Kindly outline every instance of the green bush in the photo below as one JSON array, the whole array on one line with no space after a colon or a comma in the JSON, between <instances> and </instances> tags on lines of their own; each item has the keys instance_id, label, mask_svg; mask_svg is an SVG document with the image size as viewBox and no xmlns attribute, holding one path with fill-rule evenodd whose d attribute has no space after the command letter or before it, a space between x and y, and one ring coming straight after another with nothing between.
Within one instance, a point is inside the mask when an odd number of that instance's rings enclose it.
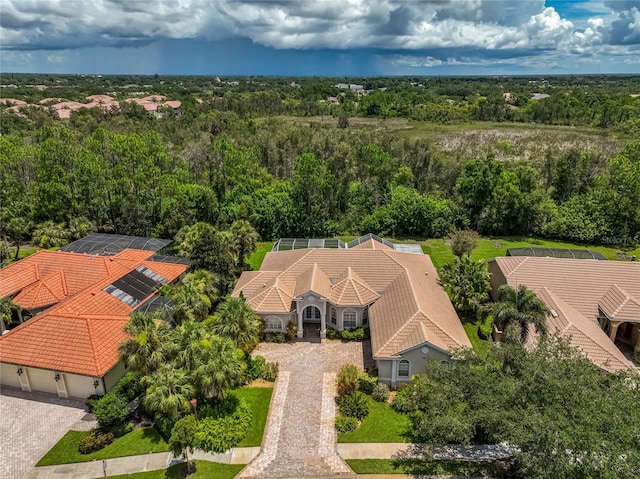
<instances>
[{"instance_id":1,"label":"green bush","mask_svg":"<svg viewBox=\"0 0 640 479\"><path fill-rule=\"evenodd\" d=\"M369 409L368 398L364 393L357 391L339 398L339 406L340 414L344 416L355 418L361 420L368 415Z\"/></svg>"},{"instance_id":2,"label":"green bush","mask_svg":"<svg viewBox=\"0 0 640 479\"><path fill-rule=\"evenodd\" d=\"M412 399L410 395L411 388L405 388L398 391L393 401L392 406L396 411L404 413L409 413L414 409L412 403Z\"/></svg>"},{"instance_id":3,"label":"green bush","mask_svg":"<svg viewBox=\"0 0 640 479\"><path fill-rule=\"evenodd\" d=\"M265 335L264 340L265 342L274 343L284 343L286 342L286 338L284 333L280 332L267 332Z\"/></svg>"},{"instance_id":4,"label":"green bush","mask_svg":"<svg viewBox=\"0 0 640 479\"><path fill-rule=\"evenodd\" d=\"M286 329L286 333L285 333L287 341L294 341L297 337L298 330L298 326L294 323L289 322L287 325Z\"/></svg>"},{"instance_id":5,"label":"green bush","mask_svg":"<svg viewBox=\"0 0 640 479\"><path fill-rule=\"evenodd\" d=\"M154 427L165 440L169 440L173 428L178 419L172 416L157 412L154 416Z\"/></svg>"},{"instance_id":6,"label":"green bush","mask_svg":"<svg viewBox=\"0 0 640 479\"><path fill-rule=\"evenodd\" d=\"M339 396L344 396L352 393L356 391L358 386L358 382L359 372L358 368L354 365L344 365L341 369L338 375L338 392Z\"/></svg>"},{"instance_id":7,"label":"green bush","mask_svg":"<svg viewBox=\"0 0 640 479\"><path fill-rule=\"evenodd\" d=\"M121 437L127 434L133 430L133 423L128 422L110 426L106 432L110 432L117 438Z\"/></svg>"},{"instance_id":8,"label":"green bush","mask_svg":"<svg viewBox=\"0 0 640 479\"><path fill-rule=\"evenodd\" d=\"M256 356L253 360L249 354L247 354L245 359L247 363L247 367L246 371L248 381L252 381L257 379L261 377L266 362L265 358L261 356Z\"/></svg>"},{"instance_id":9,"label":"green bush","mask_svg":"<svg viewBox=\"0 0 640 479\"><path fill-rule=\"evenodd\" d=\"M92 413L96 403L104 396L96 394L92 394L85 399L85 404L90 412Z\"/></svg>"},{"instance_id":10,"label":"green bush","mask_svg":"<svg viewBox=\"0 0 640 479\"><path fill-rule=\"evenodd\" d=\"M110 432L103 432L99 430L93 430L78 443L78 451L82 454L89 454L104 448L115 440L114 434Z\"/></svg>"},{"instance_id":11,"label":"green bush","mask_svg":"<svg viewBox=\"0 0 640 479\"><path fill-rule=\"evenodd\" d=\"M389 387L383 383L377 383L374 388L372 394L373 399L378 402L384 402L388 400L390 393Z\"/></svg>"},{"instance_id":12,"label":"green bush","mask_svg":"<svg viewBox=\"0 0 640 479\"><path fill-rule=\"evenodd\" d=\"M113 394L122 396L129 402L142 394L145 388L138 375L130 371L125 374L108 394Z\"/></svg>"},{"instance_id":13,"label":"green bush","mask_svg":"<svg viewBox=\"0 0 640 479\"><path fill-rule=\"evenodd\" d=\"M358 377L358 384L357 389L362 392L366 394L372 394L375 387L377 383L377 378L372 377L368 374L364 372L359 372Z\"/></svg>"},{"instance_id":14,"label":"green bush","mask_svg":"<svg viewBox=\"0 0 640 479\"><path fill-rule=\"evenodd\" d=\"M276 379L279 372L279 367L278 363L266 363L263 368L261 378L267 381L274 382Z\"/></svg>"},{"instance_id":15,"label":"green bush","mask_svg":"<svg viewBox=\"0 0 640 479\"><path fill-rule=\"evenodd\" d=\"M340 331L337 330L330 327L329 326L326 330L326 338L329 339L342 339L342 335Z\"/></svg>"},{"instance_id":16,"label":"green bush","mask_svg":"<svg viewBox=\"0 0 640 479\"><path fill-rule=\"evenodd\" d=\"M344 330L341 335L343 340L352 341L362 341L370 338L369 332L369 328L364 328L360 327L352 330Z\"/></svg>"},{"instance_id":17,"label":"green bush","mask_svg":"<svg viewBox=\"0 0 640 479\"><path fill-rule=\"evenodd\" d=\"M252 419L252 413L246 402L235 398L235 400L225 400L210 409L203 408L202 413L212 415L204 418L199 421L198 430L196 434L196 443L198 448L211 452L224 452L237 445L245 436L251 425Z\"/></svg>"},{"instance_id":18,"label":"green bush","mask_svg":"<svg viewBox=\"0 0 640 479\"><path fill-rule=\"evenodd\" d=\"M97 401L95 404L93 412L95 415L100 428L106 428L116 426L124 423L129 415L128 400L124 397L110 392Z\"/></svg>"},{"instance_id":19,"label":"green bush","mask_svg":"<svg viewBox=\"0 0 640 479\"><path fill-rule=\"evenodd\" d=\"M359 424L357 419L353 417L349 417L340 415L336 417L335 426L336 430L340 433L344 433L351 432L356 430Z\"/></svg>"}]
</instances>

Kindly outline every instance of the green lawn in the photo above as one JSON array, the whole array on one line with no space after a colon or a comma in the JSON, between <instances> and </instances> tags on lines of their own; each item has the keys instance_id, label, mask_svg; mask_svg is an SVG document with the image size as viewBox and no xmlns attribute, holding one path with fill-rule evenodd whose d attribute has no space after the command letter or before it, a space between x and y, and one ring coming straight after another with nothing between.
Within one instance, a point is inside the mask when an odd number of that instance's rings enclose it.
<instances>
[{"instance_id":1,"label":"green lawn","mask_svg":"<svg viewBox=\"0 0 640 479\"><path fill-rule=\"evenodd\" d=\"M608 260L618 260L616 253L623 251L619 248L613 247L585 245L563 242L528 238L514 237L481 238L476 248L471 252L471 259L490 259L499 256L505 256L507 248L535 247L563 248L576 249L588 249L595 252L601 252ZM445 244L445 240L441 239L431 239L423 242L422 245L423 251L430 256L436 267L439 267L448 262L452 261L454 257L450 247ZM635 249L624 251L630 256L634 255L640 259L640 246ZM496 247L499 242L500 246Z\"/></svg>"},{"instance_id":2,"label":"green lawn","mask_svg":"<svg viewBox=\"0 0 640 479\"><path fill-rule=\"evenodd\" d=\"M355 431L338 435L338 442L343 443L391 442L408 442L409 438L405 435L409 429L410 423L407 416L394 410L387 402L378 402L369 397L369 413Z\"/></svg>"},{"instance_id":3,"label":"green lawn","mask_svg":"<svg viewBox=\"0 0 640 479\"><path fill-rule=\"evenodd\" d=\"M492 467L490 463L476 463L465 461L431 461L409 460L361 459L351 459L346 461L351 468L358 474L402 474L425 475L452 475L486 477L492 477Z\"/></svg>"},{"instance_id":4,"label":"green lawn","mask_svg":"<svg viewBox=\"0 0 640 479\"><path fill-rule=\"evenodd\" d=\"M478 328L480 327L485 334L489 335L491 330L490 321L482 322L479 320L466 320L461 317L463 326L468 337L476 354L481 357L485 357L487 352L494 347L490 341L481 339L478 334Z\"/></svg>"},{"instance_id":5,"label":"green lawn","mask_svg":"<svg viewBox=\"0 0 640 479\"><path fill-rule=\"evenodd\" d=\"M234 390L233 394L239 398L245 400L248 404L253 414L252 425L244 439L238 445L238 447L252 447L261 445L268 414L273 388L259 388L245 387Z\"/></svg>"},{"instance_id":6,"label":"green lawn","mask_svg":"<svg viewBox=\"0 0 640 479\"><path fill-rule=\"evenodd\" d=\"M119 438L103 449L87 455L78 453L78 443L89 433L85 431L69 431L38 462L36 466L42 466L82 462L135 455L169 451L166 443L154 428L142 428L133 431Z\"/></svg>"},{"instance_id":7,"label":"green lawn","mask_svg":"<svg viewBox=\"0 0 640 479\"><path fill-rule=\"evenodd\" d=\"M196 472L188 477L191 479L232 479L246 466L242 465L221 464L219 463L196 460ZM178 464L166 469L129 474L125 475L109 476L112 479L183 479L185 464Z\"/></svg>"},{"instance_id":8,"label":"green lawn","mask_svg":"<svg viewBox=\"0 0 640 479\"><path fill-rule=\"evenodd\" d=\"M273 248L274 242L259 242L258 247L254 253L250 255L247 261L253 271L259 270L262 263L266 254Z\"/></svg>"}]
</instances>

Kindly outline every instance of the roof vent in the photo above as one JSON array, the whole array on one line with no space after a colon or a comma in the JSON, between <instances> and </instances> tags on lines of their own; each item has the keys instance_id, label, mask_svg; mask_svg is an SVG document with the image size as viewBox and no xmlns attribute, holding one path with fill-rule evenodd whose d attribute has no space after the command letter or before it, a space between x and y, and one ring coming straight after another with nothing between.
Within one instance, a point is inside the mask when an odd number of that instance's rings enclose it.
<instances>
[{"instance_id":1,"label":"roof vent","mask_svg":"<svg viewBox=\"0 0 640 479\"><path fill-rule=\"evenodd\" d=\"M557 310L551 309L550 312L553 317L556 318L559 316L557 312L555 311Z\"/></svg>"},{"instance_id":2,"label":"roof vent","mask_svg":"<svg viewBox=\"0 0 640 479\"><path fill-rule=\"evenodd\" d=\"M332 277L331 279L330 277L330 282L333 286L334 285L337 283L337 279L336 277Z\"/></svg>"},{"instance_id":3,"label":"roof vent","mask_svg":"<svg viewBox=\"0 0 640 479\"><path fill-rule=\"evenodd\" d=\"M94 256L92 255L88 258L91 260L95 259L94 258Z\"/></svg>"}]
</instances>

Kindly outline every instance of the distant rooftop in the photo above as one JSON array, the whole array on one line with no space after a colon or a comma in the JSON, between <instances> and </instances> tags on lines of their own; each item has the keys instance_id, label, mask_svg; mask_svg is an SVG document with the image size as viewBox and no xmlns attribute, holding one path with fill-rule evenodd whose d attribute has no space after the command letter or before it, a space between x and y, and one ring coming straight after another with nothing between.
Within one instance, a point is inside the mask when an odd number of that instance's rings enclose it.
<instances>
[{"instance_id":1,"label":"distant rooftop","mask_svg":"<svg viewBox=\"0 0 640 479\"><path fill-rule=\"evenodd\" d=\"M506 256L519 256L542 257L567 258L570 259L585 259L606 260L607 258L601 253L588 250L557 248L538 248L526 247L524 248L513 248L507 249Z\"/></svg>"},{"instance_id":2,"label":"distant rooftop","mask_svg":"<svg viewBox=\"0 0 640 479\"><path fill-rule=\"evenodd\" d=\"M297 238L281 238L273 246L272 251L286 251L302 249L312 249L316 248L323 249L376 249L385 248L408 253L423 254L422 250L419 244L397 244L381 238L374 234L369 233L347 243L337 239L319 239Z\"/></svg>"}]
</instances>

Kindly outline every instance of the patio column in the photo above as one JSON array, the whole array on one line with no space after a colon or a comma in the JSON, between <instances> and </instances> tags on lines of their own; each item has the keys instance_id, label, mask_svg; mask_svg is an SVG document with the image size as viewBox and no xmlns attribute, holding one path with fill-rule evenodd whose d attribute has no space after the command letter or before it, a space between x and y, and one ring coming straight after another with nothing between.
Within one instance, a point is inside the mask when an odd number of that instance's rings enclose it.
<instances>
[{"instance_id":1,"label":"patio column","mask_svg":"<svg viewBox=\"0 0 640 479\"><path fill-rule=\"evenodd\" d=\"M325 301L324 307L320 310L321 314L321 319L320 338L325 340L326 336L326 303Z\"/></svg>"},{"instance_id":2,"label":"patio column","mask_svg":"<svg viewBox=\"0 0 640 479\"><path fill-rule=\"evenodd\" d=\"M621 323L620 321L610 321L611 325L610 337L611 341L615 342L616 337L618 329L618 328Z\"/></svg>"},{"instance_id":3,"label":"patio column","mask_svg":"<svg viewBox=\"0 0 640 479\"><path fill-rule=\"evenodd\" d=\"M298 323L298 328L297 337L299 338L303 338L304 331L303 328L303 312L298 305L297 309Z\"/></svg>"}]
</instances>

